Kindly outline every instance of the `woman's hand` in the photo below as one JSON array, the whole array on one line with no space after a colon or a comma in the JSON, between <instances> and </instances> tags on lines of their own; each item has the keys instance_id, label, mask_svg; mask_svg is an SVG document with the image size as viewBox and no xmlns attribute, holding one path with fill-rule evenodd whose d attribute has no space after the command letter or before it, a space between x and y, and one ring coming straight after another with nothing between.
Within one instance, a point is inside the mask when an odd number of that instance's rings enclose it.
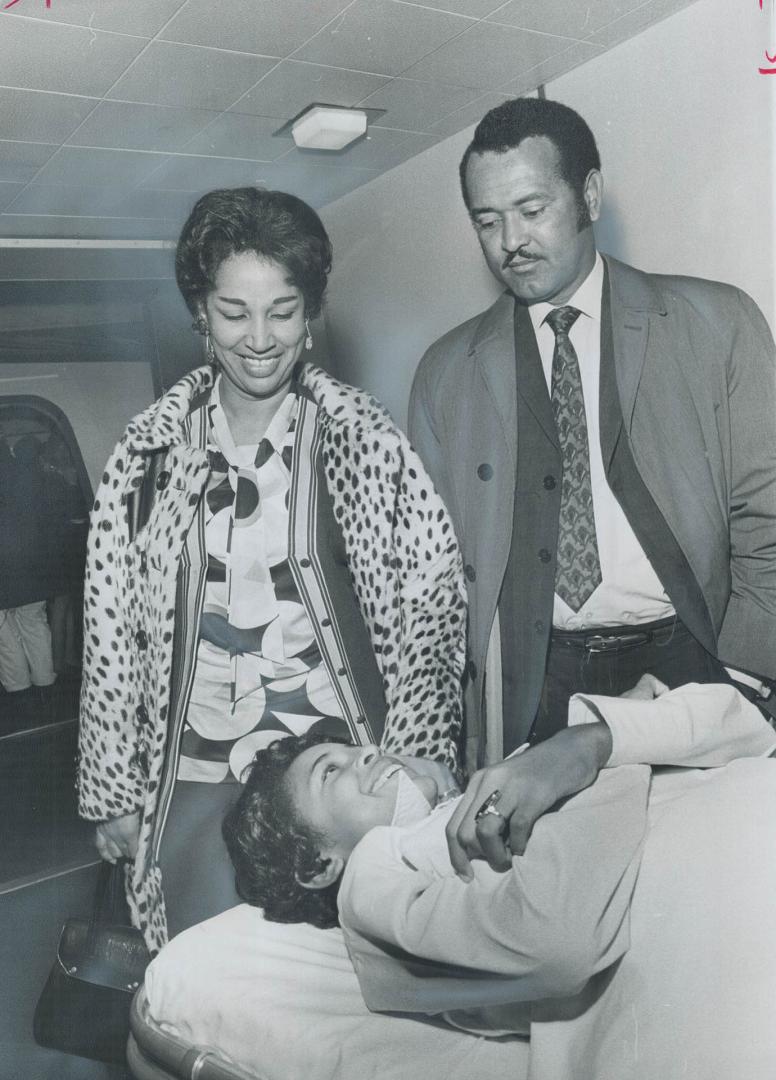
<instances>
[{"instance_id":1,"label":"woman's hand","mask_svg":"<svg viewBox=\"0 0 776 1080\"><path fill-rule=\"evenodd\" d=\"M474 774L446 830L450 859L457 874L466 881L472 880L471 859L484 858L494 871L505 872L510 869L513 855L523 855L535 822L561 799L578 792L593 782L611 754L611 732L603 721L565 729L544 742ZM492 795L493 810L477 818L478 812Z\"/></svg>"},{"instance_id":2,"label":"woman's hand","mask_svg":"<svg viewBox=\"0 0 776 1080\"><path fill-rule=\"evenodd\" d=\"M134 812L127 815L110 819L97 825L95 841L98 852L101 858L113 864L123 858L132 859L137 853L140 823L139 812Z\"/></svg>"}]
</instances>

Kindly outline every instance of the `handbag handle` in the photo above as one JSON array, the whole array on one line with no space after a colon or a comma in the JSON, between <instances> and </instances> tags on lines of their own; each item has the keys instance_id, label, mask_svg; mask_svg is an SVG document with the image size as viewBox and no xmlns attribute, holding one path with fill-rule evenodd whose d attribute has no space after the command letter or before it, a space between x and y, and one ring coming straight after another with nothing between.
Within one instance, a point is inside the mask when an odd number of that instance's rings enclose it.
<instances>
[{"instance_id":1,"label":"handbag handle","mask_svg":"<svg viewBox=\"0 0 776 1080\"><path fill-rule=\"evenodd\" d=\"M94 899L87 932L87 949L90 949L97 937L99 926L109 924L115 920L123 886L123 866L126 860L121 860L114 865L102 859L99 869L95 889Z\"/></svg>"}]
</instances>

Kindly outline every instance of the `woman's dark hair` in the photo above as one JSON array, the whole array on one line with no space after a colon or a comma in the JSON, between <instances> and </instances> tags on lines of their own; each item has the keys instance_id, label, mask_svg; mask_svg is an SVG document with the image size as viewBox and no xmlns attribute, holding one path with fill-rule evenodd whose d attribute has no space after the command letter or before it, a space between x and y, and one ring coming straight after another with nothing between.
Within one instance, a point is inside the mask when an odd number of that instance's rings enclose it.
<instances>
[{"instance_id":1,"label":"woman's dark hair","mask_svg":"<svg viewBox=\"0 0 776 1080\"><path fill-rule=\"evenodd\" d=\"M332 258L332 249L327 233L317 213L302 200L291 194L251 187L210 191L198 200L182 230L176 250L176 281L190 311L197 317L207 295L215 286L215 279L221 263L230 256L251 251L261 258L276 262L286 269L293 284L303 294L306 316L311 319L320 314Z\"/></svg>"},{"instance_id":2,"label":"woman's dark hair","mask_svg":"<svg viewBox=\"0 0 776 1080\"><path fill-rule=\"evenodd\" d=\"M582 117L571 108L553 100L521 97L507 100L486 113L475 129L474 135L462 158L459 169L462 192L466 207L470 208L466 177L468 163L471 156L488 152L503 153L515 148L526 138L540 136L548 138L557 148L560 159L560 174L582 201L585 181L590 171L600 169L600 157L592 131Z\"/></svg>"},{"instance_id":3,"label":"woman's dark hair","mask_svg":"<svg viewBox=\"0 0 776 1080\"><path fill-rule=\"evenodd\" d=\"M337 742L347 744L348 740L317 732L284 738L257 752L249 768L242 792L225 817L221 828L236 874L236 889L243 900L262 909L267 920L286 923L307 922L323 929L338 925L337 898L339 882L320 890L304 888L298 881L308 880L326 864L319 854L323 838L302 821L293 803L285 780L290 765L306 749L319 744Z\"/></svg>"}]
</instances>

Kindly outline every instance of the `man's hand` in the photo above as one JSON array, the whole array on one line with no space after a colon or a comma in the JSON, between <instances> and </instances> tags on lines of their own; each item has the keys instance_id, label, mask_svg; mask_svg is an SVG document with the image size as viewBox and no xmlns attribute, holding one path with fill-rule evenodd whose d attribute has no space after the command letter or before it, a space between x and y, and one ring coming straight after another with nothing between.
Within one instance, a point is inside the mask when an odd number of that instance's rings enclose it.
<instances>
[{"instance_id":1,"label":"man's hand","mask_svg":"<svg viewBox=\"0 0 776 1080\"><path fill-rule=\"evenodd\" d=\"M621 697L639 700L653 700L665 693L669 691L669 687L654 676L650 674L645 674L639 680L636 685L629 690L620 695Z\"/></svg>"},{"instance_id":2,"label":"man's hand","mask_svg":"<svg viewBox=\"0 0 776 1080\"><path fill-rule=\"evenodd\" d=\"M139 811L127 815L110 819L97 825L96 830L95 843L100 857L114 865L118 859L135 857L137 851L139 835Z\"/></svg>"},{"instance_id":3,"label":"man's hand","mask_svg":"<svg viewBox=\"0 0 776 1080\"><path fill-rule=\"evenodd\" d=\"M611 754L611 734L606 723L598 722L566 729L527 751L474 774L446 829L450 859L457 874L468 882L473 878L470 859L484 858L495 871L504 872L510 869L513 855L523 854L535 822L560 800L581 790L593 782ZM488 813L477 820L476 816L485 801L496 792L500 792L493 805L499 814Z\"/></svg>"}]
</instances>

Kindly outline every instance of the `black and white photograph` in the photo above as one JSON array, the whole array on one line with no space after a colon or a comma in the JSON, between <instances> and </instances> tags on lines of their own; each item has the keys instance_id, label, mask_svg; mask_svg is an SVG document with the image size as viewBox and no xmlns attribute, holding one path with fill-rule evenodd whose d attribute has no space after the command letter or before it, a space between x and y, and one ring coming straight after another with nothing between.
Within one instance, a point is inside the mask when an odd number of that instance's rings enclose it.
<instances>
[{"instance_id":1,"label":"black and white photograph","mask_svg":"<svg viewBox=\"0 0 776 1080\"><path fill-rule=\"evenodd\" d=\"M0 0L0 1080L775 1080L776 1066L776 0Z\"/></svg>"}]
</instances>

